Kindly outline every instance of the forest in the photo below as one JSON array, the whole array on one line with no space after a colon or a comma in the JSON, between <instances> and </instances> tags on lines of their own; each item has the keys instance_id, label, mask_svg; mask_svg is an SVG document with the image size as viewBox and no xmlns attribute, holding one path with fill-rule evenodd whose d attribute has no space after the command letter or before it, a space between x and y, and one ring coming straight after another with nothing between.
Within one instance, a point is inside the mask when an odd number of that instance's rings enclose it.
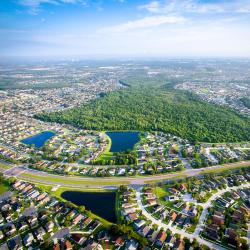
<instances>
[{"instance_id":1,"label":"forest","mask_svg":"<svg viewBox=\"0 0 250 250\"><path fill-rule=\"evenodd\" d=\"M171 133L194 142L238 142L250 140L250 119L239 114L227 108L204 102L197 95L184 91L173 89L173 83L164 79L159 83L159 79L155 81L151 79L144 81L137 79L129 79L125 82L131 86L118 91L112 92L87 104L67 110L51 113L43 113L36 115L36 118L48 121L70 124L82 128L94 130L106 130L110 131L115 130L159 131Z\"/></svg>"},{"instance_id":2,"label":"forest","mask_svg":"<svg viewBox=\"0 0 250 250\"><path fill-rule=\"evenodd\" d=\"M246 108L250 109L250 98L246 97L241 98L240 100Z\"/></svg>"}]
</instances>

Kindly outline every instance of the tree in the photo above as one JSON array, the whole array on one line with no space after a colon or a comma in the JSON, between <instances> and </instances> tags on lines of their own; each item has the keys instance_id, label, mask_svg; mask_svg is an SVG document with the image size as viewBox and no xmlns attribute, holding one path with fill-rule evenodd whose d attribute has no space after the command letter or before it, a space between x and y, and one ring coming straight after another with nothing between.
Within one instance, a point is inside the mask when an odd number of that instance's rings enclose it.
<instances>
[{"instance_id":1,"label":"tree","mask_svg":"<svg viewBox=\"0 0 250 250\"><path fill-rule=\"evenodd\" d=\"M198 141L215 142L227 142L246 141L250 140L250 119L242 116L229 109L211 104L202 101L194 94L176 90L169 86L165 88L137 83L129 88L109 93L105 97L97 99L83 106L56 112L38 114L36 117L44 120L70 124L90 129L99 130L138 130L145 131L160 130L164 132L171 133L190 140L194 142ZM154 83L154 78L150 80ZM170 97L166 99L166 95Z\"/></svg>"},{"instance_id":2,"label":"tree","mask_svg":"<svg viewBox=\"0 0 250 250\"><path fill-rule=\"evenodd\" d=\"M82 206L79 206L78 210L83 213L84 213L86 209L84 205L80 205Z\"/></svg>"}]
</instances>

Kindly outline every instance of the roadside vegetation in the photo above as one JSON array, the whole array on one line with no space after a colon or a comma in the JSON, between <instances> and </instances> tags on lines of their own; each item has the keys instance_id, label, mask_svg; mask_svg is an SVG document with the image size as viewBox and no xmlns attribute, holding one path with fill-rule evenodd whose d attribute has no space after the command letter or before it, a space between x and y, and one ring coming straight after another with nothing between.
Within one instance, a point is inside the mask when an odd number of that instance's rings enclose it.
<instances>
[{"instance_id":1,"label":"roadside vegetation","mask_svg":"<svg viewBox=\"0 0 250 250\"><path fill-rule=\"evenodd\" d=\"M100 179L94 180L81 180L80 178L76 180L68 178L70 179L60 177L44 176L37 175L28 173L24 173L20 175L20 179L25 178L23 179L27 179L30 181L39 182L37 183L50 182L55 182L59 184L63 184L71 186L72 185L87 185L85 186L92 185L100 186L103 185L114 185L129 184L129 182L125 180L124 181L118 180L111 181L109 180L98 180Z\"/></svg>"}]
</instances>

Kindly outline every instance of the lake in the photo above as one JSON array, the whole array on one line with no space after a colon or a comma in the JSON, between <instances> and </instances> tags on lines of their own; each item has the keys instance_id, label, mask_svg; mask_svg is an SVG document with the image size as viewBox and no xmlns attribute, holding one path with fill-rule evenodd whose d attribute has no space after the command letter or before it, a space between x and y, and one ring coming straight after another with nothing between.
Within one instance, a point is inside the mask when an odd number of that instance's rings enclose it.
<instances>
[{"instance_id":1,"label":"lake","mask_svg":"<svg viewBox=\"0 0 250 250\"><path fill-rule=\"evenodd\" d=\"M36 148L40 148L44 145L46 141L55 135L55 133L51 131L46 131L42 132L33 136L26 138L20 141L23 143L27 145L35 145Z\"/></svg>"},{"instance_id":2,"label":"lake","mask_svg":"<svg viewBox=\"0 0 250 250\"><path fill-rule=\"evenodd\" d=\"M106 132L106 133L110 138L112 142L110 152L124 152L128 150L132 150L135 144L140 141L139 134L141 133L137 132Z\"/></svg>"},{"instance_id":3,"label":"lake","mask_svg":"<svg viewBox=\"0 0 250 250\"><path fill-rule=\"evenodd\" d=\"M116 193L114 192L90 192L70 191L66 191L61 194L62 198L73 203L74 204L78 206L84 205L86 209L103 218L110 222L116 223L117 217L116 219L115 205L116 197Z\"/></svg>"}]
</instances>

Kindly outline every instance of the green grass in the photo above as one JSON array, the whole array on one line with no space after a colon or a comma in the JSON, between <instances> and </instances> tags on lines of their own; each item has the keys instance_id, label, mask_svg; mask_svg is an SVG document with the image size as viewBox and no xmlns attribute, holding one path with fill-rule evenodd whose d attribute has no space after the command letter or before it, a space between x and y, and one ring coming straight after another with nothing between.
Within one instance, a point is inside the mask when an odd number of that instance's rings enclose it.
<instances>
[{"instance_id":1,"label":"green grass","mask_svg":"<svg viewBox=\"0 0 250 250\"><path fill-rule=\"evenodd\" d=\"M49 190L48 186L46 190L52 195L61 196L62 193L66 191L71 191L88 192L114 192L114 190L98 189L85 189L83 190L79 188L64 187L60 187L55 191L51 191L51 187L49 191L48 188Z\"/></svg>"},{"instance_id":2,"label":"green grass","mask_svg":"<svg viewBox=\"0 0 250 250\"><path fill-rule=\"evenodd\" d=\"M148 184L159 183L166 180L174 180L183 179L187 177L187 175L185 174L180 174L182 173L178 174L178 176L166 177L162 176L162 179L158 179L154 180L144 181L144 183Z\"/></svg>"},{"instance_id":3,"label":"green grass","mask_svg":"<svg viewBox=\"0 0 250 250\"><path fill-rule=\"evenodd\" d=\"M9 186L5 184L1 183L0 186L0 194L2 194L9 190Z\"/></svg>"},{"instance_id":4,"label":"green grass","mask_svg":"<svg viewBox=\"0 0 250 250\"><path fill-rule=\"evenodd\" d=\"M165 187L155 187L153 191L155 195L159 198L163 198L168 195L169 195L169 192L167 192Z\"/></svg>"},{"instance_id":5,"label":"green grass","mask_svg":"<svg viewBox=\"0 0 250 250\"><path fill-rule=\"evenodd\" d=\"M112 160L113 156L113 153L108 151L106 152L105 150L99 157L94 160L96 161L100 161L105 160L103 161Z\"/></svg>"},{"instance_id":6,"label":"green grass","mask_svg":"<svg viewBox=\"0 0 250 250\"><path fill-rule=\"evenodd\" d=\"M164 185L163 187L155 187L153 188L153 192L157 197L160 201L161 203L162 204L168 208L173 209L176 211L177 211L181 210L175 207L174 206L175 202L170 202L172 201L165 200L165 197L170 195L170 192L167 191L168 185Z\"/></svg>"},{"instance_id":7,"label":"green grass","mask_svg":"<svg viewBox=\"0 0 250 250\"><path fill-rule=\"evenodd\" d=\"M231 165L225 164L220 167L211 169L204 169L198 174L200 175L209 174L213 174L220 173L225 171L229 171L235 169L239 169L250 168L250 162L247 161L246 165L243 165L239 163L239 165L236 164L238 163L232 163L236 165L229 164ZM157 183L161 182L165 180L174 180L183 179L187 177L189 177L188 176L180 171L180 173L178 176L168 177L164 177L164 174L162 177L162 179L160 179L147 181L143 182L149 184ZM143 178L143 176L140 177Z\"/></svg>"},{"instance_id":8,"label":"green grass","mask_svg":"<svg viewBox=\"0 0 250 250\"><path fill-rule=\"evenodd\" d=\"M6 170L12 167L12 166L7 165L3 164L0 163L0 169L6 169Z\"/></svg>"},{"instance_id":9,"label":"green grass","mask_svg":"<svg viewBox=\"0 0 250 250\"><path fill-rule=\"evenodd\" d=\"M108 141L108 144L106 148L95 160L96 161L108 160L112 160L113 154L114 153L110 152L110 150L112 143L111 138L104 132Z\"/></svg>"},{"instance_id":10,"label":"green grass","mask_svg":"<svg viewBox=\"0 0 250 250\"><path fill-rule=\"evenodd\" d=\"M104 180L100 178L95 178L88 180L82 180L78 179L76 180L72 178L68 177L66 178L63 176L59 177L45 176L36 175L28 173L24 173L19 176L19 177L21 180L23 176L23 179L27 178L26 179L40 183L46 182L55 182L56 185L75 185L87 185L85 186L92 185L100 186L105 185L125 185L130 183L129 181L113 180Z\"/></svg>"},{"instance_id":11,"label":"green grass","mask_svg":"<svg viewBox=\"0 0 250 250\"><path fill-rule=\"evenodd\" d=\"M250 168L250 164L245 166L240 165L236 166L238 165L232 166L225 166L218 168L210 169L206 169L201 172L201 176L203 174L209 174L218 173L226 171L231 171L229 170L237 169Z\"/></svg>"}]
</instances>

